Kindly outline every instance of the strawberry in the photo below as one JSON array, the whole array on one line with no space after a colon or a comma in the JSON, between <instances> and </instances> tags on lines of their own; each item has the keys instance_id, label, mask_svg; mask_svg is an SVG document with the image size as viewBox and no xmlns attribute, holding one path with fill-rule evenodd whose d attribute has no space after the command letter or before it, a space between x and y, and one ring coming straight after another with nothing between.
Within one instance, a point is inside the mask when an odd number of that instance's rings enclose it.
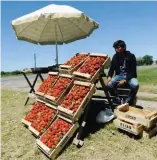
<instances>
[{"instance_id":1,"label":"strawberry","mask_svg":"<svg viewBox=\"0 0 157 160\"><path fill-rule=\"evenodd\" d=\"M79 107L86 96L90 90L90 88L84 86L78 85L74 85L69 93L65 98L61 105L63 107L71 110L75 112L76 112Z\"/></svg>"},{"instance_id":2,"label":"strawberry","mask_svg":"<svg viewBox=\"0 0 157 160\"><path fill-rule=\"evenodd\" d=\"M41 136L40 140L47 146L52 149L55 147L62 138L70 129L72 125L65 121L59 118L54 121L54 122L44 134L44 135Z\"/></svg>"},{"instance_id":3,"label":"strawberry","mask_svg":"<svg viewBox=\"0 0 157 160\"><path fill-rule=\"evenodd\" d=\"M89 58L88 58L86 62L78 69L78 72L85 73L87 73L91 75L92 76L95 74L98 69L100 69L100 68L105 61L106 59L106 57L98 57L94 56Z\"/></svg>"},{"instance_id":4,"label":"strawberry","mask_svg":"<svg viewBox=\"0 0 157 160\"><path fill-rule=\"evenodd\" d=\"M85 54L77 54L77 55L71 58L71 59L64 63L64 65L69 65L73 67L74 67L83 61L84 61L84 59L88 56Z\"/></svg>"}]
</instances>

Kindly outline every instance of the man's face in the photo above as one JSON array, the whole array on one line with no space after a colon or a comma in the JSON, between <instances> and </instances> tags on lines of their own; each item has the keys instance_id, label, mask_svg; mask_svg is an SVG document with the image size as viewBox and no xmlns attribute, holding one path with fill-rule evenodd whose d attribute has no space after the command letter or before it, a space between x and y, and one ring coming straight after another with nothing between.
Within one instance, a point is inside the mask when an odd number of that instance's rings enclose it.
<instances>
[{"instance_id":1,"label":"man's face","mask_svg":"<svg viewBox=\"0 0 157 160\"><path fill-rule=\"evenodd\" d=\"M124 49L122 47L118 46L115 48L115 51L118 53L123 53L124 51Z\"/></svg>"}]
</instances>

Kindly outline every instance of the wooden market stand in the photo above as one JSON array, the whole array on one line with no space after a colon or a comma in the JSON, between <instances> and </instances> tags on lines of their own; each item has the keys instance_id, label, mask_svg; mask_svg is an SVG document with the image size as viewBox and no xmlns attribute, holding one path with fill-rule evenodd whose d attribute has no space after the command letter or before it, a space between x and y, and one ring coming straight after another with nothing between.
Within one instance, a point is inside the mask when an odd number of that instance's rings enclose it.
<instances>
[{"instance_id":1,"label":"wooden market stand","mask_svg":"<svg viewBox=\"0 0 157 160\"><path fill-rule=\"evenodd\" d=\"M58 76L63 76L68 77L72 75L71 80L74 81L74 85L76 81L76 83L80 83L80 85L85 85L85 86L90 84L90 94L85 97L87 99L82 102L80 107L78 109L77 114L76 114L71 117L70 118L68 111L66 114L66 109L62 111L62 106L57 106L60 103L56 104L57 113L57 116L59 116L64 119L69 121L70 123L74 125L76 129L71 129L74 131L70 133L68 133L70 137L68 139L74 135L76 132L76 136L73 141L73 144L77 146L77 147L81 147L84 144L83 137L84 130L87 123L87 117L89 112L92 99L97 100L101 100L105 101L107 100L109 108L113 110L114 105L117 105L112 102L113 97L109 94L108 89L105 83L104 84L104 79L106 76L104 69L108 67L110 63L110 59L106 54L107 58L103 64L96 72L92 78L89 75L78 73L73 70L69 70L69 65L66 73L66 68L62 69L62 68L58 70L53 70L51 67L51 70L44 70L44 72L45 73L51 71L51 72L56 71L54 72L58 71ZM34 74L36 74L33 84L31 84L27 77L25 72L23 72L23 74L31 89L30 89L29 93L35 93L35 97L37 100L41 100L47 104L52 105L50 97L45 95L38 95L34 88L35 85L39 76L42 81L43 81L43 77L41 75L43 71L39 70L38 71L38 72L34 71ZM40 140L41 139L37 139L37 144L40 149L42 148L42 151L48 156L52 156L53 152L51 152L51 150L45 146L43 144ZM104 92L104 97L94 95L95 90L100 90ZM59 148L61 149L67 142L67 140L66 141L62 140L63 142L61 143L62 147ZM68 92L69 92L71 87L72 87L71 82L68 88ZM30 127L31 128L31 132L32 132L36 133L34 129ZM54 155L58 153L59 149L56 149L56 150ZM96 85L99 81L99 87L96 87ZM29 97L28 97L25 104L27 104ZM94 56L98 56L99 54L95 55L91 55ZM100 54L100 56L105 56L102 54ZM77 128L75 125L77 122ZM67 137L63 137L64 140ZM65 96L65 92L63 95ZM65 67L64 65L61 66ZM61 144L59 143L60 144L56 146L58 146ZM86 60L83 61L86 62ZM78 70L78 65L77 68Z\"/></svg>"}]
</instances>

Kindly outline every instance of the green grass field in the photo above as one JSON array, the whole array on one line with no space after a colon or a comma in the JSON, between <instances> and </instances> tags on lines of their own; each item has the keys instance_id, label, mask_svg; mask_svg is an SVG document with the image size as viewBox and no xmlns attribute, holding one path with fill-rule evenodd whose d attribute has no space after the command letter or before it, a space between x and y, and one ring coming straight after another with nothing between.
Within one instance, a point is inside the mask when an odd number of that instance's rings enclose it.
<instances>
[{"instance_id":1,"label":"green grass field","mask_svg":"<svg viewBox=\"0 0 157 160\"><path fill-rule=\"evenodd\" d=\"M157 160L157 140L156 136L151 139L141 139L135 140L134 138L119 132L115 127L113 123L111 123L104 126L100 126L102 127L94 133L90 133L85 139L85 143L83 147L79 149L70 143L68 145L65 149L57 159L60 160L81 160L79 159L86 160L118 160L116 159L125 160ZM36 141L35 137L33 137L27 128L25 128L21 122L21 120L28 112L32 105L24 106L24 103L26 99L27 93L11 91L6 90L2 90L2 97L1 122L2 132L1 136L2 144L1 152L2 158L4 160L44 160L46 159L42 152L37 148ZM91 122L89 124L92 128L94 124ZM97 105L93 107L98 107Z\"/></svg>"},{"instance_id":2,"label":"green grass field","mask_svg":"<svg viewBox=\"0 0 157 160\"><path fill-rule=\"evenodd\" d=\"M141 66L141 68L137 70L138 78L140 86L140 87L139 91L144 92L148 92L157 94L157 66L145 66L142 68Z\"/></svg>"},{"instance_id":3,"label":"green grass field","mask_svg":"<svg viewBox=\"0 0 157 160\"><path fill-rule=\"evenodd\" d=\"M156 67L150 68L139 69L137 73L138 75L138 80L139 80L141 84L146 84L146 85L151 83L153 85L157 85L157 65Z\"/></svg>"}]
</instances>

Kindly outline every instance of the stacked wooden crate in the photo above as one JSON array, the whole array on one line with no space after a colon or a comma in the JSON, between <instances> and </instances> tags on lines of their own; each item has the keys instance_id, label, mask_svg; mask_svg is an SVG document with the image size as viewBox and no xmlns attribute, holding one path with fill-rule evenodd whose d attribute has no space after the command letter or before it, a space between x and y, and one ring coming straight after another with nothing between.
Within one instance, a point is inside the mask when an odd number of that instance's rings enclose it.
<instances>
[{"instance_id":1,"label":"stacked wooden crate","mask_svg":"<svg viewBox=\"0 0 157 160\"><path fill-rule=\"evenodd\" d=\"M30 111L22 121L37 138L37 145L49 158L54 159L57 155L63 148L79 127L78 121L83 113L86 107L89 103L95 91L95 80L100 76L100 71L109 65L110 60L108 56L104 54L98 54L80 53L82 54L77 54L64 64L59 67L59 72L50 72L47 77L36 92L36 96L38 97L37 101L32 107ZM84 75L81 68L87 65L87 63L92 60L95 64L90 68L95 70L91 73L87 73ZM48 113L50 117L45 117ZM45 121L41 123L41 121L43 118ZM95 65L98 61L98 65L96 67ZM77 70L76 74L73 73Z\"/></svg>"},{"instance_id":2,"label":"stacked wooden crate","mask_svg":"<svg viewBox=\"0 0 157 160\"><path fill-rule=\"evenodd\" d=\"M59 72L64 74L68 74L72 75L74 71L76 71L84 62L89 56L89 53L85 53L86 52L82 53L78 53L69 60L64 63L64 64L59 66Z\"/></svg>"},{"instance_id":3,"label":"stacked wooden crate","mask_svg":"<svg viewBox=\"0 0 157 160\"><path fill-rule=\"evenodd\" d=\"M89 55L89 56L85 61L77 70L73 72L73 74L75 77L75 79L82 81L86 81L88 82L95 83L95 81L99 78L100 74L103 69L108 67L110 63L110 57L107 57L109 56L105 54L93 53Z\"/></svg>"},{"instance_id":4,"label":"stacked wooden crate","mask_svg":"<svg viewBox=\"0 0 157 160\"><path fill-rule=\"evenodd\" d=\"M58 112L56 108L56 106L48 104L49 103L44 103L43 101L44 104L41 108L40 106L41 110L39 114L38 112L38 116L34 122L30 124L32 125L29 126L29 129L33 134L34 135L37 137L38 137L44 133L49 127L54 120L56 119Z\"/></svg>"},{"instance_id":5,"label":"stacked wooden crate","mask_svg":"<svg viewBox=\"0 0 157 160\"><path fill-rule=\"evenodd\" d=\"M45 93L46 95L49 89L50 88L55 84L58 78L58 74L60 73L56 72L49 72L47 77L46 78L42 83L38 89L37 89L35 93L37 98L44 100L45 100Z\"/></svg>"},{"instance_id":6,"label":"stacked wooden crate","mask_svg":"<svg viewBox=\"0 0 157 160\"><path fill-rule=\"evenodd\" d=\"M124 130L135 135L143 135L143 137L148 137L150 138L156 134L157 134L157 112L155 111L151 111L137 108L129 106L127 103L119 106L114 110L114 112L117 118L114 121L115 126L120 129Z\"/></svg>"},{"instance_id":7,"label":"stacked wooden crate","mask_svg":"<svg viewBox=\"0 0 157 160\"><path fill-rule=\"evenodd\" d=\"M74 83L69 93L65 96L63 101L58 107L59 114L60 114L70 119L74 122L78 121L85 108L91 99L93 94L95 91L95 85L91 83L78 81L74 81Z\"/></svg>"},{"instance_id":8,"label":"stacked wooden crate","mask_svg":"<svg viewBox=\"0 0 157 160\"><path fill-rule=\"evenodd\" d=\"M57 155L62 149L73 135L79 127L78 120L83 112L88 103L91 98L94 91L95 87L94 85L86 82L82 82L74 81L74 83L69 92L65 95L63 100L59 102L62 103L58 106L57 104L57 108L58 112L57 117L53 122L49 128L37 139L37 144L40 149L49 157L52 159L56 157ZM73 95L71 94L75 88L76 85L84 88L81 93L85 95L81 97L81 101L77 101L78 99L77 94ZM68 105L66 105L67 101L65 100L67 100L71 103L71 107ZM68 98L70 96L71 96L71 100L75 100L70 102ZM69 127L67 130L66 127L67 125L67 128L69 123ZM82 92L86 90L84 89L87 89L86 92ZM75 104L73 102L75 101L76 102ZM76 104L77 103L77 107L76 109ZM78 92L77 90L74 91Z\"/></svg>"},{"instance_id":9,"label":"stacked wooden crate","mask_svg":"<svg viewBox=\"0 0 157 160\"><path fill-rule=\"evenodd\" d=\"M22 119L22 123L26 126L27 126L30 131L37 137L39 137L42 133L46 132L45 131L50 125L56 117L58 112L56 106L48 104L47 104L43 101L39 99L37 99L35 103L25 117L25 118Z\"/></svg>"},{"instance_id":10,"label":"stacked wooden crate","mask_svg":"<svg viewBox=\"0 0 157 160\"><path fill-rule=\"evenodd\" d=\"M76 121L76 123L74 123L70 120L60 115L58 115L54 122L51 125L40 137L37 141L36 140L38 146L46 155L52 159L55 159L58 154L63 148L67 143L76 131L78 129L79 125Z\"/></svg>"}]
</instances>

